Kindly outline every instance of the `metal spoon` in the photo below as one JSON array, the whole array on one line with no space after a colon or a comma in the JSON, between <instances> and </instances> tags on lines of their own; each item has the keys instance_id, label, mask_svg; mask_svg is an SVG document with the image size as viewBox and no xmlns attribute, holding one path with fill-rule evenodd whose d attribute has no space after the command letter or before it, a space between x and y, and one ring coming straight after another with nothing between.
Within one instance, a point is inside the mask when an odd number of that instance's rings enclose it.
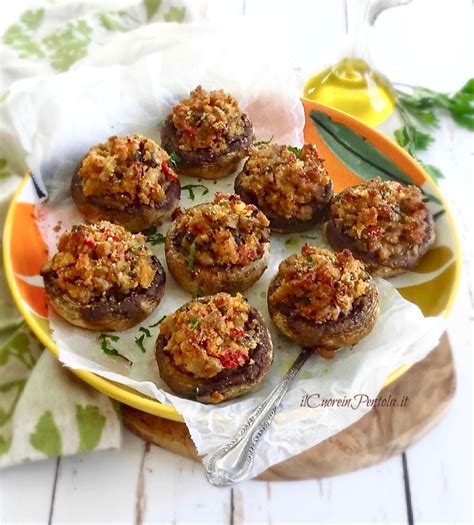
<instances>
[{"instance_id":1,"label":"metal spoon","mask_svg":"<svg viewBox=\"0 0 474 525\"><path fill-rule=\"evenodd\" d=\"M232 440L204 460L204 465L207 478L212 485L221 487L231 485L246 478L253 463L256 449L270 425L281 403L291 384L309 357L315 353L313 349L303 348L291 367L278 384L263 401L259 404L240 429Z\"/></svg>"}]
</instances>

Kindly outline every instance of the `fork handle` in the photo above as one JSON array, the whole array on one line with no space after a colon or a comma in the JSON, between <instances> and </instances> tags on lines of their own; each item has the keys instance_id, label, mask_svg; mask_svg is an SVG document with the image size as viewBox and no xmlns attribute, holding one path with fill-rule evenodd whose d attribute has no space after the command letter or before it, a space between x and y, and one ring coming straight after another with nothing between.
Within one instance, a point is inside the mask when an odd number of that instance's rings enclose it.
<instances>
[{"instance_id":1,"label":"fork handle","mask_svg":"<svg viewBox=\"0 0 474 525\"><path fill-rule=\"evenodd\" d=\"M253 463L256 449L270 425L281 403L291 384L309 357L314 351L304 347L291 367L278 384L263 401L259 404L240 429L232 440L206 458L204 464L207 479L212 485L221 487L231 485L246 478Z\"/></svg>"}]
</instances>

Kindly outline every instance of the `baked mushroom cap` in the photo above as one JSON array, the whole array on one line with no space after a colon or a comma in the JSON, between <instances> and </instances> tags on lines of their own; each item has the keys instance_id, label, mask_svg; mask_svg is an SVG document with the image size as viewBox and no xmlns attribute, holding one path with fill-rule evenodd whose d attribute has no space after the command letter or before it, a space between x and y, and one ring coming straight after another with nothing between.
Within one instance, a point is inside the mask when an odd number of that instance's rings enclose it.
<instances>
[{"instance_id":1,"label":"baked mushroom cap","mask_svg":"<svg viewBox=\"0 0 474 525\"><path fill-rule=\"evenodd\" d=\"M331 206L328 221L322 228L328 241L335 250L349 249L356 257L364 262L368 270L373 274L388 277L400 274L414 268L433 244L435 240L435 231L433 217L423 200L423 196L419 188L413 185L405 186L397 182L383 181L377 178L365 183L346 189L335 197Z\"/></svg>"},{"instance_id":2,"label":"baked mushroom cap","mask_svg":"<svg viewBox=\"0 0 474 525\"><path fill-rule=\"evenodd\" d=\"M106 220L120 224L132 232L137 232L160 224L169 219L178 205L181 191L179 179L170 164L170 156L152 140L140 135L123 137L111 136L106 143L93 146L83 159L71 182L71 196L82 215L90 222Z\"/></svg>"},{"instance_id":3,"label":"baked mushroom cap","mask_svg":"<svg viewBox=\"0 0 474 525\"><path fill-rule=\"evenodd\" d=\"M257 281L266 269L269 261L269 246L270 234L266 217L255 206L246 204L236 195L229 195L218 193L212 202L199 205L189 209L175 219L167 233L165 244L165 253L169 271L182 288L191 293L208 295L222 291L233 293L247 289Z\"/></svg>"},{"instance_id":4,"label":"baked mushroom cap","mask_svg":"<svg viewBox=\"0 0 474 525\"><path fill-rule=\"evenodd\" d=\"M160 333L156 342L156 357L161 377L176 394L205 403L218 403L244 394L253 389L264 378L270 367L273 357L273 348L270 334L259 312L248 304L240 294L233 297L225 293L220 293L213 296L202 297L189 302L167 317L160 325Z\"/></svg>"},{"instance_id":5,"label":"baked mushroom cap","mask_svg":"<svg viewBox=\"0 0 474 525\"><path fill-rule=\"evenodd\" d=\"M300 254L290 256L281 263L278 272L272 280L267 295L268 307L272 319L279 330L297 344L321 351L332 351L355 344L372 330L379 313L379 297L375 282L365 269L363 263L354 258L348 250L336 253L305 244Z\"/></svg>"},{"instance_id":6,"label":"baked mushroom cap","mask_svg":"<svg viewBox=\"0 0 474 525\"><path fill-rule=\"evenodd\" d=\"M301 149L270 143L264 143L255 146L251 149L242 171L235 180L235 191L245 202L253 204L263 211L269 220L272 231L283 233L292 233L306 230L324 218L333 194L332 182L317 151L316 146L312 144L305 144Z\"/></svg>"},{"instance_id":7,"label":"baked mushroom cap","mask_svg":"<svg viewBox=\"0 0 474 525\"><path fill-rule=\"evenodd\" d=\"M224 177L234 172L242 159L246 156L253 141L253 126L246 114L241 111L236 100L221 90L208 92L200 86L191 92L189 98L182 101L173 107L171 114L167 117L162 126L161 133L161 141L162 147L175 156L177 163L177 173L184 175L207 179L215 179Z\"/></svg>"},{"instance_id":8,"label":"baked mushroom cap","mask_svg":"<svg viewBox=\"0 0 474 525\"><path fill-rule=\"evenodd\" d=\"M93 225L80 225L62 235L58 243L58 251L40 272L44 280L46 293L49 303L57 313L73 325L96 331L119 331L128 329L145 319L159 304L164 293L166 276L163 268L159 261L145 246L145 238L141 234L133 235L122 227L108 222L103 221Z\"/></svg>"}]
</instances>

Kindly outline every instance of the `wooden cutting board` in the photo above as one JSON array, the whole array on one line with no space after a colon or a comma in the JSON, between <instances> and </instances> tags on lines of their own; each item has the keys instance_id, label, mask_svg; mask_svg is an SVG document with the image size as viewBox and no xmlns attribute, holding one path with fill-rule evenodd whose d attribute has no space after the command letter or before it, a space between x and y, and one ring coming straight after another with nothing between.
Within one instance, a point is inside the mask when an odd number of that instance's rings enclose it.
<instances>
[{"instance_id":1,"label":"wooden cutting board","mask_svg":"<svg viewBox=\"0 0 474 525\"><path fill-rule=\"evenodd\" d=\"M447 335L444 333L438 346L422 361L415 365L399 379L382 390L380 396L386 398L391 397L400 400L405 396L409 397L405 407L376 407L351 426L320 444L267 470L258 479L270 481L321 478L352 471L380 462L402 452L421 437L439 421L445 412L455 392L456 379L450 344ZM150 415L122 404L122 412L125 425L133 432L145 440L178 454L197 460L198 456L185 424Z\"/></svg>"}]
</instances>

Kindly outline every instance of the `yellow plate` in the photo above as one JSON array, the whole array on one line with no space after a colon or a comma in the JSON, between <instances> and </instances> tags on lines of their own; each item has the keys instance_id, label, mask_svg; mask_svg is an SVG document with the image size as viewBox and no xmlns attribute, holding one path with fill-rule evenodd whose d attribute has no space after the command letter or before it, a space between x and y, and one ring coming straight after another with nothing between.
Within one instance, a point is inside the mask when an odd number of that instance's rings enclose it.
<instances>
[{"instance_id":1,"label":"yellow plate","mask_svg":"<svg viewBox=\"0 0 474 525\"><path fill-rule=\"evenodd\" d=\"M316 144L332 177L336 192L378 175L383 179L414 183L421 187L435 218L437 239L436 244L426 255L414 271L391 280L405 298L419 305L425 315L447 315L451 308L458 288L460 275L460 241L450 212L439 190L419 165L400 147L381 133L344 113L303 99L306 121L304 132L305 141ZM59 351L51 337L47 315L46 297L42 279L39 274L40 268L47 258L47 250L34 219L35 206L41 201L32 177L26 176L16 193L9 208L4 231L4 260L6 275L14 300L30 328L44 345L57 357ZM73 370L76 375L98 390L119 401L148 413L177 421L183 421L182 417L173 407L162 404L124 386L85 371ZM387 378L386 385L400 377L409 367L403 365Z\"/></svg>"}]
</instances>

